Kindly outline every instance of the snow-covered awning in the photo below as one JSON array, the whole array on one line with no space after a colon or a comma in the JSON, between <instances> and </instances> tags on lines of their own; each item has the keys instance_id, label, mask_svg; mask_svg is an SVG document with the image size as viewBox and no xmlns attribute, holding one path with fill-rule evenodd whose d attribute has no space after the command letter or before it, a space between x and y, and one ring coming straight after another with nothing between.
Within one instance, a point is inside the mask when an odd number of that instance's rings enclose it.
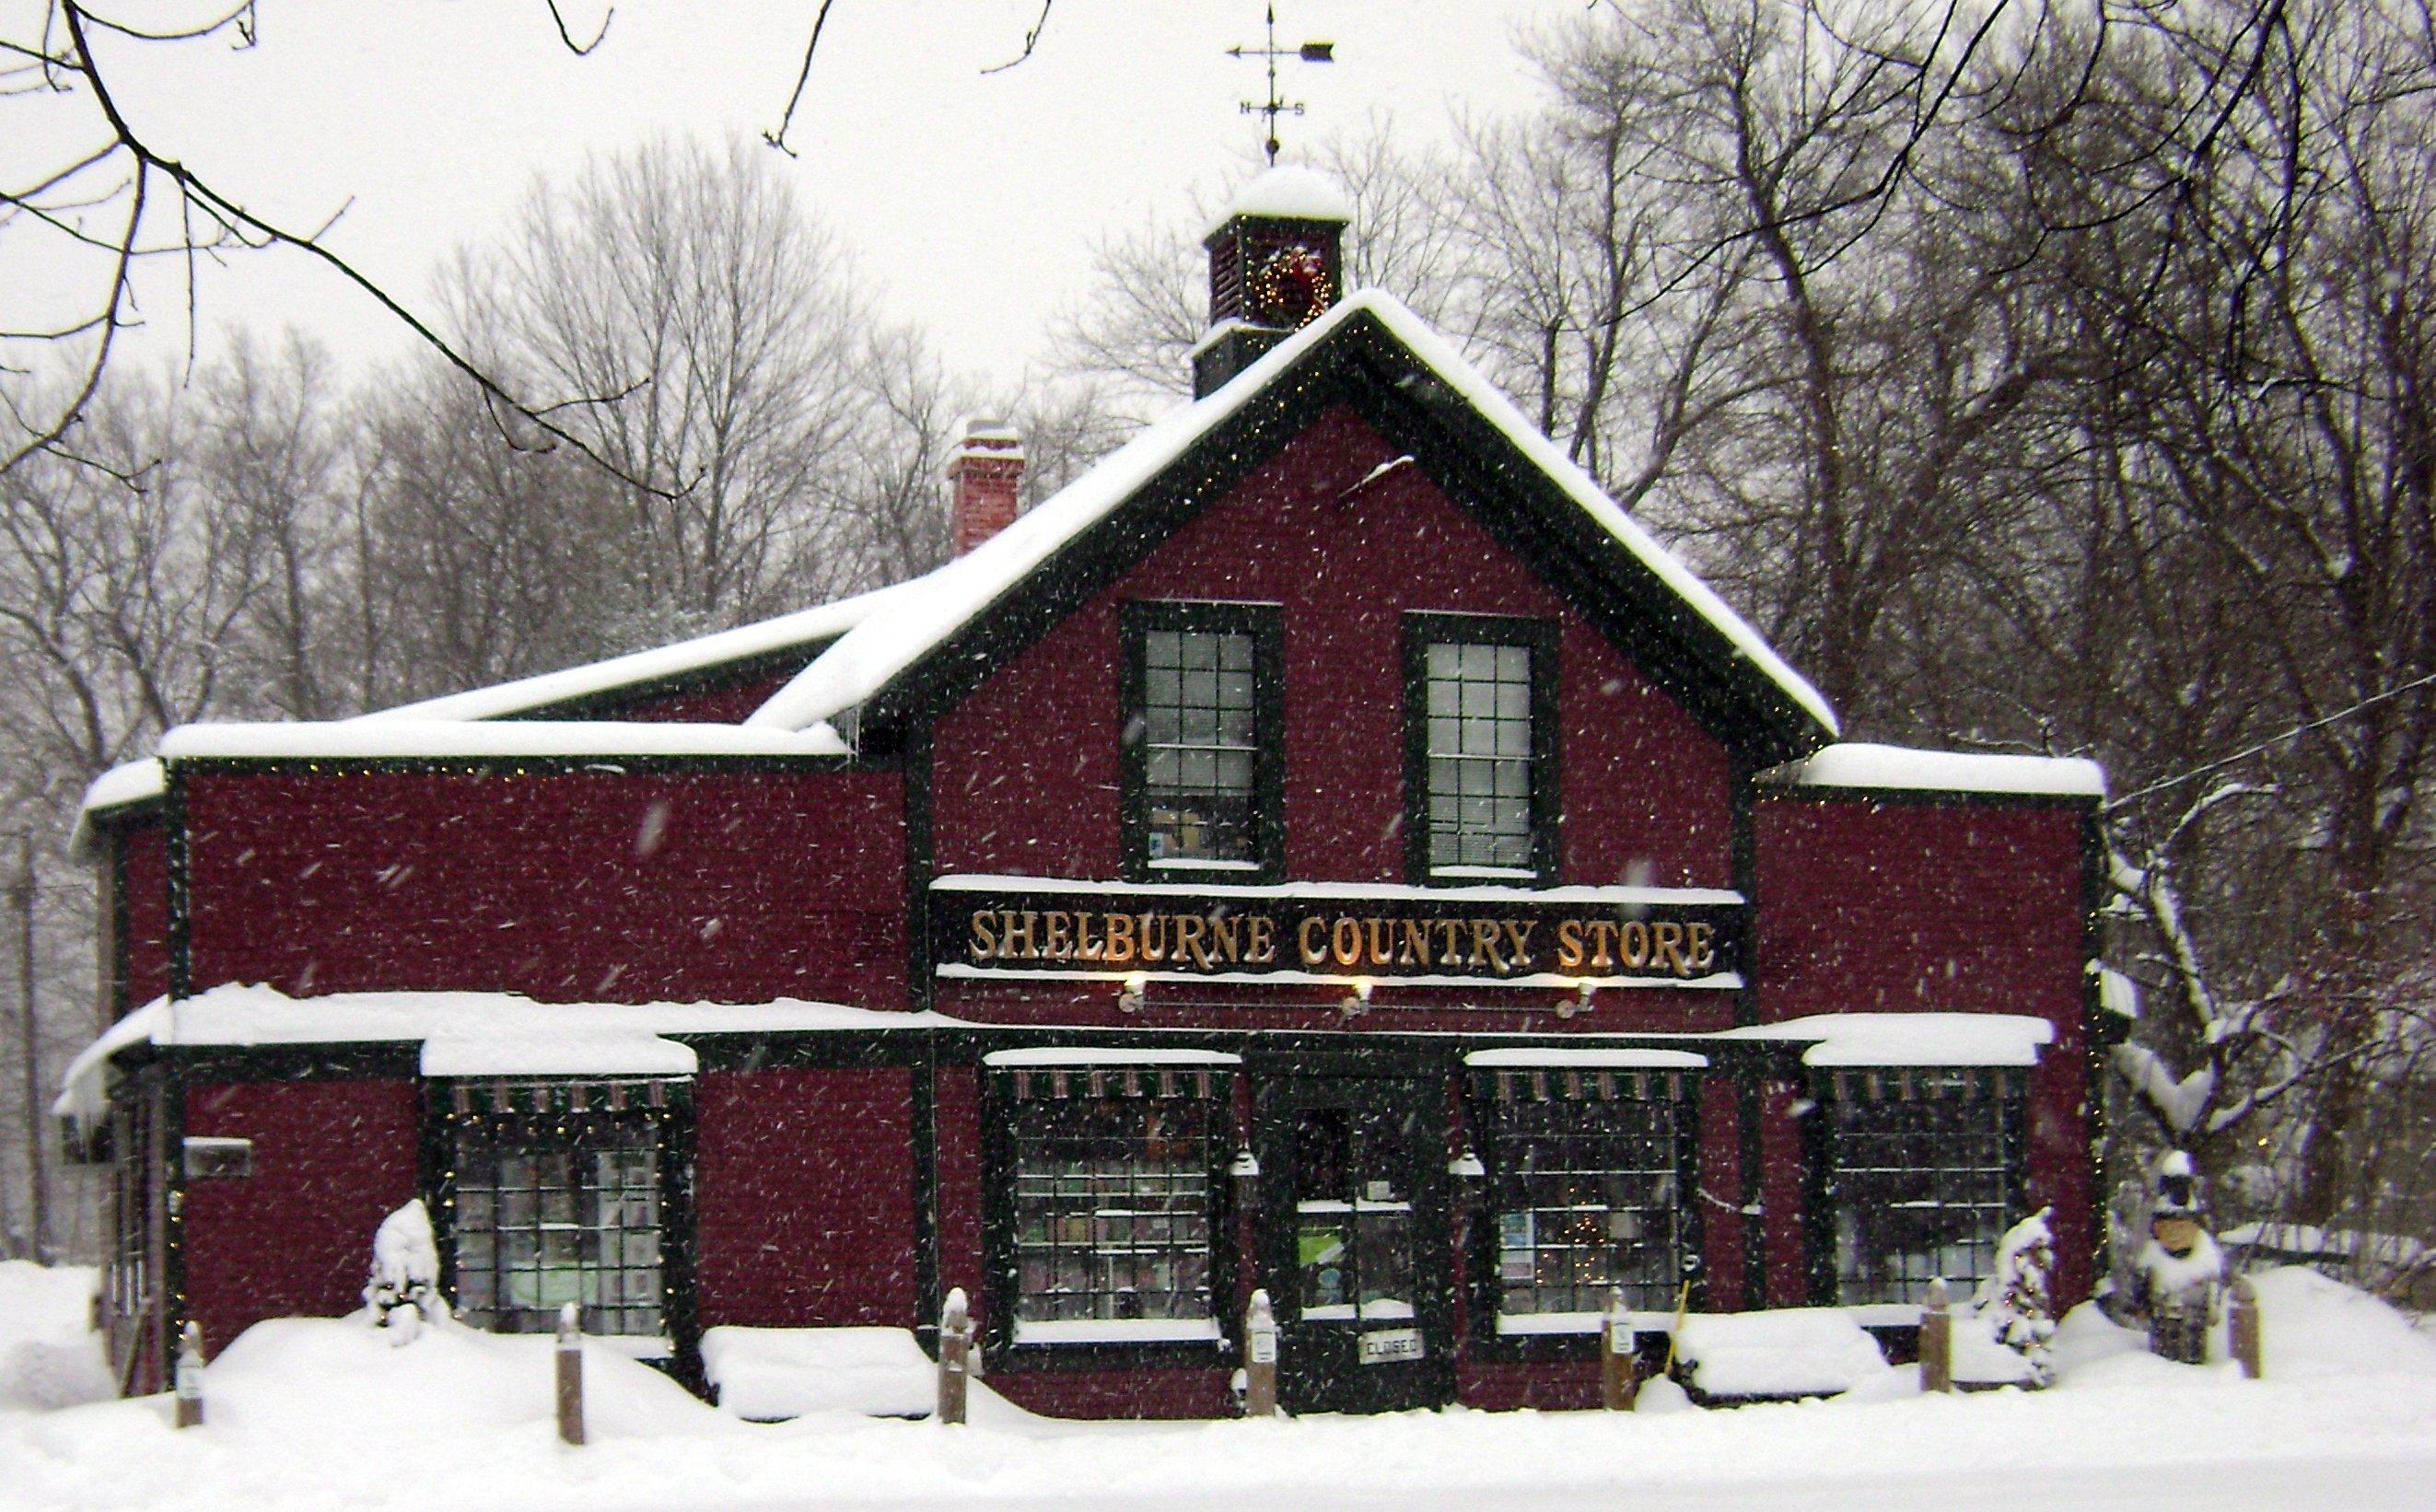
<instances>
[{"instance_id":1,"label":"snow-covered awning","mask_svg":"<svg viewBox=\"0 0 2436 1512\"><path fill-rule=\"evenodd\" d=\"M2103 798L2105 791L2103 772L2095 761L2078 758L1932 751L1862 742L1846 742L1827 746L1802 759L1777 766L1761 774L1761 781L1778 786L1992 794Z\"/></svg>"},{"instance_id":2,"label":"snow-covered awning","mask_svg":"<svg viewBox=\"0 0 2436 1512\"><path fill-rule=\"evenodd\" d=\"M419 1069L426 1077L527 1076L692 1076L698 1069L698 1057L692 1047L661 1036L621 1030L544 1034L504 1029L494 1033L447 1034L425 1039Z\"/></svg>"},{"instance_id":3,"label":"snow-covered awning","mask_svg":"<svg viewBox=\"0 0 2436 1512\"><path fill-rule=\"evenodd\" d=\"M988 1052L983 1057L983 1065L996 1069L1018 1069L1095 1067L1240 1067L1243 1057L1233 1053L1184 1048L1062 1047L1010 1050Z\"/></svg>"},{"instance_id":4,"label":"snow-covered awning","mask_svg":"<svg viewBox=\"0 0 2436 1512\"><path fill-rule=\"evenodd\" d=\"M1597 1047L1559 1047L1535 1046L1473 1051L1464 1057L1465 1066L1475 1069L1696 1069L1710 1065L1708 1056L1681 1050L1614 1046Z\"/></svg>"},{"instance_id":5,"label":"snow-covered awning","mask_svg":"<svg viewBox=\"0 0 2436 1512\"><path fill-rule=\"evenodd\" d=\"M2037 1064L2039 1049L2052 1042L2055 1027L2045 1018L2017 1015L1943 1012L1823 1014L1722 1032L1717 1039L1809 1042L1801 1060L1812 1067L2026 1067Z\"/></svg>"},{"instance_id":6,"label":"snow-covered awning","mask_svg":"<svg viewBox=\"0 0 2436 1512\"><path fill-rule=\"evenodd\" d=\"M426 1075L693 1074L696 1053L669 1035L930 1029L963 1026L964 1021L937 1014L875 1010L820 1001L781 999L758 1003L544 1003L514 994L484 992L366 992L295 999L263 984L226 984L183 999L157 999L118 1021L77 1056L65 1072L55 1112L91 1125L107 1109L107 1068L113 1057L135 1047L243 1047L301 1044L420 1044Z\"/></svg>"}]
</instances>

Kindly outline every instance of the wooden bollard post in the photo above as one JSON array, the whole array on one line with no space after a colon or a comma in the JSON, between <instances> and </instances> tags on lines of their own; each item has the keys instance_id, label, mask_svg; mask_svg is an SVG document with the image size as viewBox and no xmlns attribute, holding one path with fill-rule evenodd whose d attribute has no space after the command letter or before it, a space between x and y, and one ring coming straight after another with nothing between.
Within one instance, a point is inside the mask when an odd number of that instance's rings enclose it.
<instances>
[{"instance_id":1,"label":"wooden bollard post","mask_svg":"<svg viewBox=\"0 0 2436 1512\"><path fill-rule=\"evenodd\" d=\"M563 1442L579 1447L585 1443L582 1348L578 1304L571 1302L563 1305L559 1316L556 1342L556 1391L558 1432Z\"/></svg>"},{"instance_id":2,"label":"wooden bollard post","mask_svg":"<svg viewBox=\"0 0 2436 1512\"><path fill-rule=\"evenodd\" d=\"M2263 1360L2261 1315L2255 1292L2249 1278L2243 1276L2235 1278L2231 1286L2228 1323L2230 1349L2245 1379L2255 1380L2263 1376Z\"/></svg>"},{"instance_id":3,"label":"wooden bollard post","mask_svg":"<svg viewBox=\"0 0 2436 1512\"><path fill-rule=\"evenodd\" d=\"M1607 1410L1632 1411L1637 1398L1637 1342L1621 1289L1611 1287L1601 1327L1601 1399Z\"/></svg>"},{"instance_id":4,"label":"wooden bollard post","mask_svg":"<svg viewBox=\"0 0 2436 1512\"><path fill-rule=\"evenodd\" d=\"M1921 1387L1924 1393L1950 1393L1953 1389L1953 1319L1947 1284L1941 1277L1931 1280L1920 1325L1919 1362Z\"/></svg>"},{"instance_id":5,"label":"wooden bollard post","mask_svg":"<svg viewBox=\"0 0 2436 1512\"><path fill-rule=\"evenodd\" d=\"M174 1372L174 1386L176 1404L176 1426L181 1429L200 1426L204 1421L202 1342L199 1324L188 1320L181 1330L179 1350Z\"/></svg>"},{"instance_id":6,"label":"wooden bollard post","mask_svg":"<svg viewBox=\"0 0 2436 1512\"><path fill-rule=\"evenodd\" d=\"M1245 1312L1246 1366L1245 1413L1249 1417L1270 1417L1278 1415L1278 1383L1279 1339L1271 1301L1264 1288L1253 1292Z\"/></svg>"},{"instance_id":7,"label":"wooden bollard post","mask_svg":"<svg viewBox=\"0 0 2436 1512\"><path fill-rule=\"evenodd\" d=\"M949 1291L943 1307L939 1334L937 1419L944 1424L963 1424L966 1419L970 1353L973 1332L966 1295L961 1287Z\"/></svg>"}]
</instances>

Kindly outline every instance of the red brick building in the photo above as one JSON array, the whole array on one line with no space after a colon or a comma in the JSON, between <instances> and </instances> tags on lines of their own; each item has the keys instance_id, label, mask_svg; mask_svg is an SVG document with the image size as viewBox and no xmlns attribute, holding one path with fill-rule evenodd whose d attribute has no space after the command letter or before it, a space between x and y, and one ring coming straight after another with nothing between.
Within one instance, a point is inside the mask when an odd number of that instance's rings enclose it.
<instances>
[{"instance_id":1,"label":"red brick building","mask_svg":"<svg viewBox=\"0 0 2436 1512\"><path fill-rule=\"evenodd\" d=\"M545 1328L562 1302L691 1379L709 1327L931 1326L949 1287L971 1295L992 1385L1039 1411L1093 1415L1225 1414L1249 1292L1276 1298L1289 1408L1593 1402L1596 1314L1616 1286L1655 1331L1693 1312L1838 1303L1885 1327L1910 1320L1933 1275L1968 1285L2012 1220L2050 1208L2068 1299L2094 1280L2093 770L2084 763L1842 746L1819 696L1406 309L1382 295L1335 296L1340 215L1290 172L1261 182L1210 238L1213 331L1195 357L1201 397L1033 512L1005 522L1020 446L977 426L950 470L963 555L917 582L679 646L341 723L188 727L95 788L80 841L98 860L112 1032L73 1072L70 1100L113 1133L121 1236L106 1295L129 1388L159 1383L165 1341L190 1317L218 1344L262 1317L351 1310L375 1224L413 1196L429 1203L460 1314L484 1328Z\"/></svg>"}]
</instances>

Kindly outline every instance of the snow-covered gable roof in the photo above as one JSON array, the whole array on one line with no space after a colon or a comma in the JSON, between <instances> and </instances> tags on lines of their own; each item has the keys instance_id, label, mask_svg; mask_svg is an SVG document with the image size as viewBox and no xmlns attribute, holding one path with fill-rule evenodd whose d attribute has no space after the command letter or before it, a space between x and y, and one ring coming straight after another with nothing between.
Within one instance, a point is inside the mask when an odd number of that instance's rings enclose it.
<instances>
[{"instance_id":1,"label":"snow-covered gable roof","mask_svg":"<svg viewBox=\"0 0 2436 1512\"><path fill-rule=\"evenodd\" d=\"M2095 761L2079 758L1932 751L1861 742L1845 742L1829 746L1763 774L1764 781L1782 786L2103 799L2105 790L2103 772Z\"/></svg>"},{"instance_id":2,"label":"snow-covered gable roof","mask_svg":"<svg viewBox=\"0 0 2436 1512\"><path fill-rule=\"evenodd\" d=\"M475 721L512 718L799 649L809 652L845 633L910 585L899 583L709 634L518 680L429 699L359 716L361 720Z\"/></svg>"},{"instance_id":3,"label":"snow-covered gable roof","mask_svg":"<svg viewBox=\"0 0 2436 1512\"><path fill-rule=\"evenodd\" d=\"M1784 663L1754 630L1571 461L1424 322L1390 295L1367 290L1348 297L1210 394L1174 412L974 550L917 581L918 588L879 605L747 720L750 724L799 729L890 696L994 607L1013 600L1036 576L1170 475L1220 466L1214 444L1228 426L1256 420L1260 407L1279 401L1308 374L1334 358L1373 360L1398 370L1390 379L1442 424L1467 423L1464 443L1491 454L1479 459L1483 476L1561 501L1577 544L1606 579L1640 592L1679 653L1709 674L1735 679L1786 756L1816 745L1836 730L1836 716L1814 687Z\"/></svg>"}]
</instances>

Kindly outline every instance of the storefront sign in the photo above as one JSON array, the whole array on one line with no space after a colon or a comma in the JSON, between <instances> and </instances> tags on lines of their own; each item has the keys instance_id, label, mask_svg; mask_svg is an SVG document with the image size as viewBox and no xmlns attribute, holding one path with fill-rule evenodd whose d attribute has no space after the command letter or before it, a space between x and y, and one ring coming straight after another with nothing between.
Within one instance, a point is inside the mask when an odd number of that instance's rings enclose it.
<instances>
[{"instance_id":1,"label":"storefront sign","mask_svg":"<svg viewBox=\"0 0 2436 1512\"><path fill-rule=\"evenodd\" d=\"M1402 1329L1364 1332L1359 1339L1358 1363L1365 1365L1423 1359L1425 1354L1423 1336L1418 1329Z\"/></svg>"},{"instance_id":2,"label":"storefront sign","mask_svg":"<svg viewBox=\"0 0 2436 1512\"><path fill-rule=\"evenodd\" d=\"M931 956L944 974L954 976L1125 976L1521 982L1714 979L1738 970L1744 909L1727 894L1700 894L1691 902L1605 902L1592 890L1575 890L1561 901L1431 895L1417 889L1369 898L1276 895L1202 896L1162 892L1078 892L950 885L934 888L931 900Z\"/></svg>"}]
</instances>

